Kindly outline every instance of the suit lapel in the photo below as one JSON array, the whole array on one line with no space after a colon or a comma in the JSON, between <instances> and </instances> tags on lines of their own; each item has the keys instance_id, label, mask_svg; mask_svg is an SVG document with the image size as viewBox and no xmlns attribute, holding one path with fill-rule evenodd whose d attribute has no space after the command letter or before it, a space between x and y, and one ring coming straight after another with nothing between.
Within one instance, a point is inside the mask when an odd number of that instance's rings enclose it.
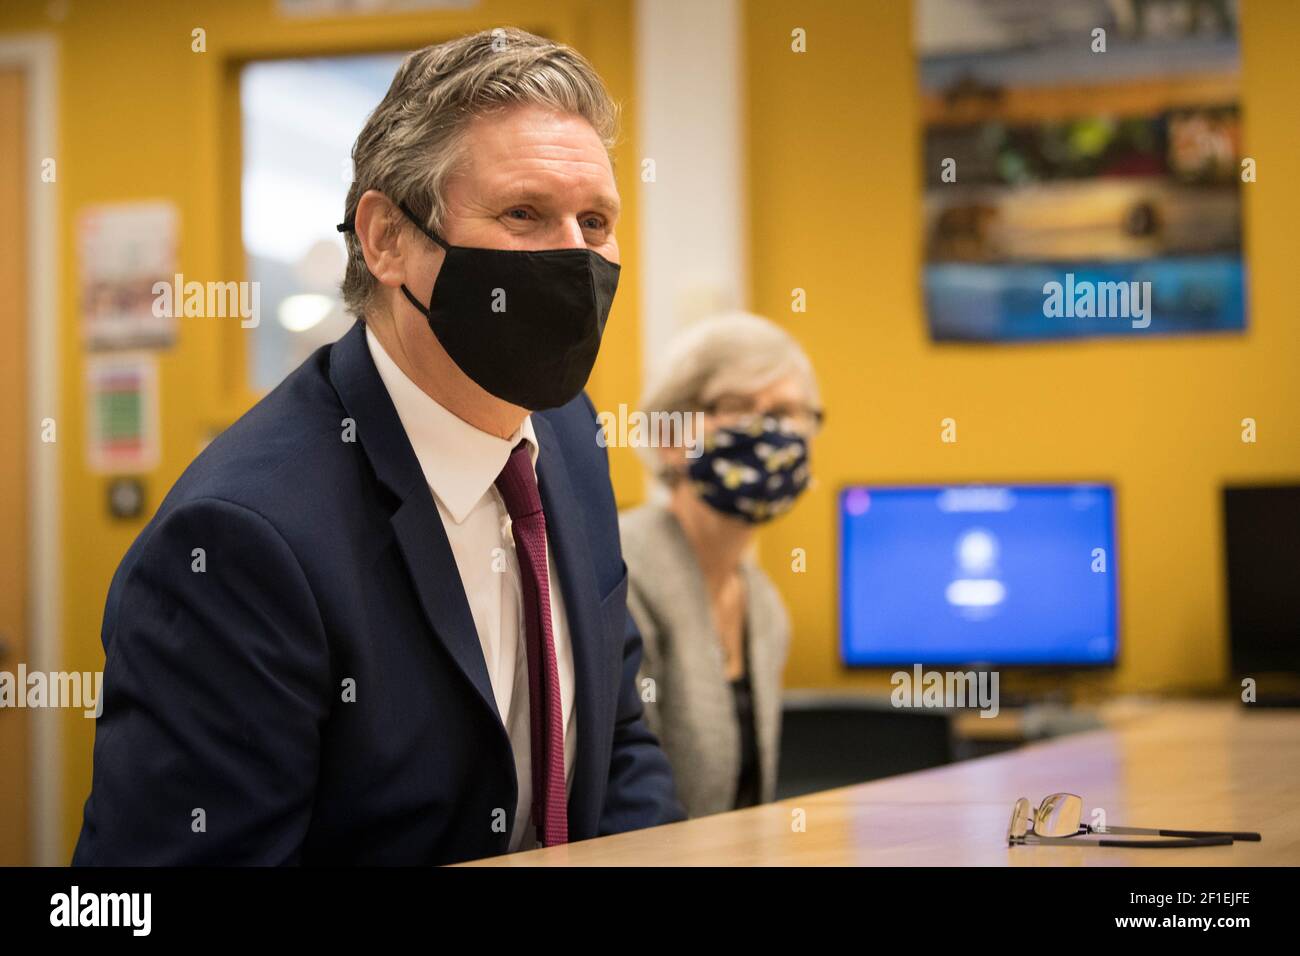
<instances>
[{"instance_id":1,"label":"suit lapel","mask_svg":"<svg viewBox=\"0 0 1300 956\"><path fill-rule=\"evenodd\" d=\"M504 723L498 711L481 644L450 544L431 492L426 485L407 497L392 518L392 525L402 554L411 573L425 616L458 666L463 671L504 729Z\"/></svg>"},{"instance_id":2,"label":"suit lapel","mask_svg":"<svg viewBox=\"0 0 1300 956\"><path fill-rule=\"evenodd\" d=\"M600 602L583 513L574 491L551 424L538 414L531 417L540 447L537 468L549 543L552 548L564 599L575 666L575 705L577 709L577 738L573 784L569 805L570 838L582 839L596 835L600 807L596 798L603 793L608 771L607 756L612 737L613 701L618 686L611 687Z\"/></svg>"},{"instance_id":3,"label":"suit lapel","mask_svg":"<svg viewBox=\"0 0 1300 956\"><path fill-rule=\"evenodd\" d=\"M390 519L400 552L406 564L424 614L435 634L505 731L497 707L478 635L446 532L424 475L370 354L363 323L359 322L330 349L330 377L349 417L355 422L355 436L380 481L401 501Z\"/></svg>"}]
</instances>

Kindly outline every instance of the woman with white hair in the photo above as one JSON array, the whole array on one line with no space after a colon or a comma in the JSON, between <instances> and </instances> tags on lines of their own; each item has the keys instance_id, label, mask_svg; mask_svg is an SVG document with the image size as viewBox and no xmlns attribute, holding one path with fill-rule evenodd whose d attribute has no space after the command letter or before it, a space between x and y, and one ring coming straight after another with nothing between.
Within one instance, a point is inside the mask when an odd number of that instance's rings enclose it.
<instances>
[{"instance_id":1,"label":"woman with white hair","mask_svg":"<svg viewBox=\"0 0 1300 956\"><path fill-rule=\"evenodd\" d=\"M630 579L628 606L643 636L644 650L638 684L646 701L646 720L672 763L679 797L691 817L769 802L775 796L781 715L781 679L789 642L789 619L776 588L752 558L754 527L786 512L809 482L808 445L823 418L812 365L794 338L769 320L743 312L706 318L674 338L641 406L651 421L702 423L702 435L685 427L660 433L654 447L640 449L659 485L654 501L621 515L622 544Z\"/></svg>"}]
</instances>

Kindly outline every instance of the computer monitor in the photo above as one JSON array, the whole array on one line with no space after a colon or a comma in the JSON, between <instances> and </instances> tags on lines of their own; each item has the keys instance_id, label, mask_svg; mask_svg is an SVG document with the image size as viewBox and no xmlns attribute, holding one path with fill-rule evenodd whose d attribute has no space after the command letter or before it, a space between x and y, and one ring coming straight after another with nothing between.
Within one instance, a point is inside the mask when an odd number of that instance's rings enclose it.
<instances>
[{"instance_id":1,"label":"computer monitor","mask_svg":"<svg viewBox=\"0 0 1300 956\"><path fill-rule=\"evenodd\" d=\"M840 634L842 661L847 665L868 667L925 665L1012 666L1101 666L1113 664L1117 653L1117 569L1114 536L1114 498L1111 486L1096 484L1045 485L852 486L839 495L840 555Z\"/></svg>"},{"instance_id":2,"label":"computer monitor","mask_svg":"<svg viewBox=\"0 0 1300 956\"><path fill-rule=\"evenodd\" d=\"M1233 672L1240 677L1272 673L1300 675L1300 485L1225 487L1223 495L1229 636Z\"/></svg>"}]
</instances>

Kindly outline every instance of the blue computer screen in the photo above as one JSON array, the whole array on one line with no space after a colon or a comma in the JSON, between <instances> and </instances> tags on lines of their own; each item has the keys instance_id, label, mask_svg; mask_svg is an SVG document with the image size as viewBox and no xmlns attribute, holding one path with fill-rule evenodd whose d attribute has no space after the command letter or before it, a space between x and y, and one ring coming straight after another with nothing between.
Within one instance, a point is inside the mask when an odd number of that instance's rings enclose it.
<instances>
[{"instance_id":1,"label":"blue computer screen","mask_svg":"<svg viewBox=\"0 0 1300 956\"><path fill-rule=\"evenodd\" d=\"M1112 489L1099 483L1046 486L848 487L840 493L840 624L842 659L850 666L918 664L1095 665L1113 663L1117 648L1116 577Z\"/></svg>"}]
</instances>

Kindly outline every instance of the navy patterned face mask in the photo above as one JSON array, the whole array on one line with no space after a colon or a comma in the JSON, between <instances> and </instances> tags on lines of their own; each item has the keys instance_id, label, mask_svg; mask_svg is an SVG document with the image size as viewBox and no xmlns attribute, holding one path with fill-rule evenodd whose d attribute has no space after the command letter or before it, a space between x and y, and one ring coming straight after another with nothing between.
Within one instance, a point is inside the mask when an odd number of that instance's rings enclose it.
<instances>
[{"instance_id":1,"label":"navy patterned face mask","mask_svg":"<svg viewBox=\"0 0 1300 956\"><path fill-rule=\"evenodd\" d=\"M704 436L701 456L689 460L687 475L704 501L717 510L755 524L770 520L789 510L808 484L809 474L807 441L803 435L782 429L776 418L756 417L751 421L735 426L710 429Z\"/></svg>"}]
</instances>

